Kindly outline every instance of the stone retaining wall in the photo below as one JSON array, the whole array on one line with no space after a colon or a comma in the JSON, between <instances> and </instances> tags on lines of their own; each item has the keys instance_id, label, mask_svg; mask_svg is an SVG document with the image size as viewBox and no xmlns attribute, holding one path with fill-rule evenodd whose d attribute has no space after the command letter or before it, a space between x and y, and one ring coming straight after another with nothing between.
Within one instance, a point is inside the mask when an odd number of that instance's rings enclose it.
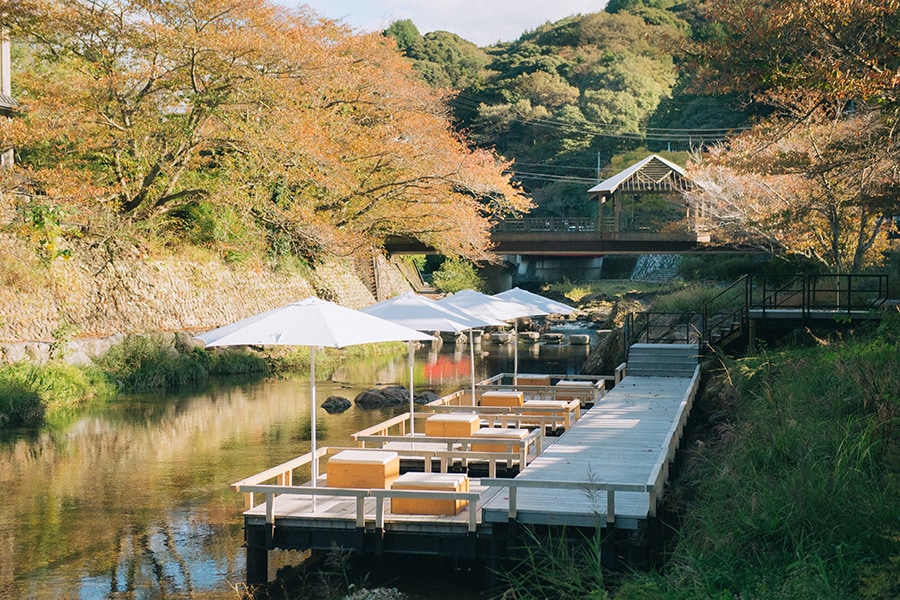
<instances>
[{"instance_id":1,"label":"stone retaining wall","mask_svg":"<svg viewBox=\"0 0 900 600\"><path fill-rule=\"evenodd\" d=\"M84 358L102 354L111 344L120 343L124 335L154 332L196 332L210 329L313 295L353 308L359 308L373 302L374 297L354 271L352 262L335 260L307 273L281 273L212 261L144 257L136 250L109 261L109 254L98 248L80 247L72 260L55 259L48 265L41 265L19 239L8 235L0 235L0 251L5 258L0 267L0 362L11 362L27 358L39 362L47 359L54 344L63 349L70 362L83 362ZM409 290L409 286L386 259L378 260L383 295L391 296Z\"/></svg>"}]
</instances>

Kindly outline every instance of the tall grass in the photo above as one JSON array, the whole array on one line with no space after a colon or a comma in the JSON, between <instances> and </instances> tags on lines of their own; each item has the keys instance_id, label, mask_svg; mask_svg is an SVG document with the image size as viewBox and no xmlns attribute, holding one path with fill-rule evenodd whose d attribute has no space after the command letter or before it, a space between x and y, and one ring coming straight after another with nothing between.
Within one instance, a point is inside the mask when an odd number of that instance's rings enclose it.
<instances>
[{"instance_id":1,"label":"tall grass","mask_svg":"<svg viewBox=\"0 0 900 600\"><path fill-rule=\"evenodd\" d=\"M51 363L40 367L24 361L0 367L0 426L33 426L52 419L57 419L82 407L99 398L109 397L114 391L97 369L85 369L61 363Z\"/></svg>"},{"instance_id":2,"label":"tall grass","mask_svg":"<svg viewBox=\"0 0 900 600\"><path fill-rule=\"evenodd\" d=\"M651 310L658 312L691 312L700 313L708 302L720 293L721 288L711 285L692 285L657 297L653 303Z\"/></svg>"},{"instance_id":3,"label":"tall grass","mask_svg":"<svg viewBox=\"0 0 900 600\"><path fill-rule=\"evenodd\" d=\"M878 332L865 337L808 348L766 353L737 361L723 375L733 383L728 394L720 395L721 405L706 407L728 417L716 425L717 437L696 453L688 468L696 497L685 517L679 540L665 575L649 578L669 598L891 598L900 585L900 451L900 334L900 319L887 319Z\"/></svg>"},{"instance_id":4,"label":"tall grass","mask_svg":"<svg viewBox=\"0 0 900 600\"><path fill-rule=\"evenodd\" d=\"M113 347L96 362L121 389L136 391L170 387L203 380L208 376L208 372L201 362L195 356L178 352L174 347L153 336L129 336L119 345Z\"/></svg>"},{"instance_id":5,"label":"tall grass","mask_svg":"<svg viewBox=\"0 0 900 600\"><path fill-rule=\"evenodd\" d=\"M601 557L600 528L596 536L577 539L568 539L564 531L541 536L529 529L522 529L530 539L525 549L526 557L511 571L502 575L506 584L506 589L500 597L504 600L542 600L550 598L578 600L599 600L608 598L604 583L604 574L600 564Z\"/></svg>"}]
</instances>

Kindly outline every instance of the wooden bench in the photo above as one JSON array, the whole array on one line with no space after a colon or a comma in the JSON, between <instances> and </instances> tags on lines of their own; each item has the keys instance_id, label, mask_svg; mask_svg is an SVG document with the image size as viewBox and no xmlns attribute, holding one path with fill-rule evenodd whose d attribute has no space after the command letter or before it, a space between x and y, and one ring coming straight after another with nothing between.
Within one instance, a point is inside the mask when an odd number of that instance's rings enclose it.
<instances>
[{"instance_id":1,"label":"wooden bench","mask_svg":"<svg viewBox=\"0 0 900 600\"><path fill-rule=\"evenodd\" d=\"M596 393L598 388L594 383L587 381L579 381L563 380L556 383L553 388L555 393L555 399L562 401L569 401L577 399L582 406L595 401Z\"/></svg>"},{"instance_id":2,"label":"wooden bench","mask_svg":"<svg viewBox=\"0 0 900 600\"><path fill-rule=\"evenodd\" d=\"M472 446L472 451L481 452L520 452L520 442L526 438L531 431L527 429L511 428L481 428L472 434L472 438L500 438L514 443L504 443L500 442L486 443L487 442L477 443L473 441Z\"/></svg>"},{"instance_id":3,"label":"wooden bench","mask_svg":"<svg viewBox=\"0 0 900 600\"><path fill-rule=\"evenodd\" d=\"M430 473L408 472L396 479L391 486L391 490L410 490L460 492L469 492L469 480L465 474L447 473ZM397 497L391 499L391 512L398 514L457 515L467 504L466 500L420 498L401 498Z\"/></svg>"},{"instance_id":4,"label":"wooden bench","mask_svg":"<svg viewBox=\"0 0 900 600\"><path fill-rule=\"evenodd\" d=\"M558 429L560 421L565 429L569 429L572 423L572 413L574 412L575 421L580 417L580 403L575 403L574 399L569 401L557 400L531 400L525 401L521 413L523 416L527 415L531 416L542 417L541 423L545 425L549 424L553 430ZM577 410L572 410L573 405Z\"/></svg>"},{"instance_id":5,"label":"wooden bench","mask_svg":"<svg viewBox=\"0 0 900 600\"><path fill-rule=\"evenodd\" d=\"M480 406L505 407L519 407L523 405L524 401L524 393L520 391L486 391L481 394Z\"/></svg>"},{"instance_id":6,"label":"wooden bench","mask_svg":"<svg viewBox=\"0 0 900 600\"><path fill-rule=\"evenodd\" d=\"M550 375L518 375L515 380L515 385L530 386L539 386L550 387Z\"/></svg>"},{"instance_id":7,"label":"wooden bench","mask_svg":"<svg viewBox=\"0 0 900 600\"><path fill-rule=\"evenodd\" d=\"M392 482L399 477L400 462L398 453L392 451L370 450L345 450L331 457L327 463L327 487L352 488L389 489Z\"/></svg>"},{"instance_id":8,"label":"wooden bench","mask_svg":"<svg viewBox=\"0 0 900 600\"><path fill-rule=\"evenodd\" d=\"M473 413L438 413L428 417L425 426L425 435L436 437L469 437L480 428L480 417Z\"/></svg>"}]
</instances>

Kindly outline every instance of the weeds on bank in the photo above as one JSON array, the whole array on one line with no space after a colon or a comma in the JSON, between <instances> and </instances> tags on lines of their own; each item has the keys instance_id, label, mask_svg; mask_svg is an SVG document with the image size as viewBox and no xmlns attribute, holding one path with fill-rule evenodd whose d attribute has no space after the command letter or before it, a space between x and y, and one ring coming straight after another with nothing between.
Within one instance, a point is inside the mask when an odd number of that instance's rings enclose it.
<instances>
[{"instance_id":1,"label":"weeds on bank","mask_svg":"<svg viewBox=\"0 0 900 600\"><path fill-rule=\"evenodd\" d=\"M683 285L679 283L662 283L623 279L621 280L601 280L574 282L567 280L547 284L547 291L561 294L574 303L578 303L589 296L605 296L611 299L620 298L630 294L658 293L675 289Z\"/></svg>"},{"instance_id":2,"label":"weeds on bank","mask_svg":"<svg viewBox=\"0 0 900 600\"><path fill-rule=\"evenodd\" d=\"M208 372L195 356L178 352L175 348L151 336L129 336L121 344L113 347L96 362L122 390L136 391L165 388L203 380L208 376Z\"/></svg>"},{"instance_id":3,"label":"weeds on bank","mask_svg":"<svg viewBox=\"0 0 900 600\"><path fill-rule=\"evenodd\" d=\"M549 598L588 600L599 600L609 598L604 586L604 576L601 566L601 547L599 535L584 538L574 545L564 532L543 537L529 529L525 529L529 541L525 548L526 556L513 570L501 575L506 583L506 590L499 596L499 600L541 600Z\"/></svg>"},{"instance_id":4,"label":"weeds on bank","mask_svg":"<svg viewBox=\"0 0 900 600\"><path fill-rule=\"evenodd\" d=\"M900 466L897 427L900 423L900 348L897 319L886 319L878 333L810 348L768 352L734 362L729 373L735 384L733 398L720 408L729 415L728 433L696 453L691 468L696 498L685 514L683 530L665 575L643 577L643 583L664 588L666 597L747 598L891 598L900 585Z\"/></svg>"},{"instance_id":5,"label":"weeds on bank","mask_svg":"<svg viewBox=\"0 0 900 600\"><path fill-rule=\"evenodd\" d=\"M0 366L0 426L28 426L38 424L49 419L57 419L72 411L83 407L97 399L108 397L113 394L113 389L97 369L85 369L61 363L51 363L41 367L25 362Z\"/></svg>"}]
</instances>

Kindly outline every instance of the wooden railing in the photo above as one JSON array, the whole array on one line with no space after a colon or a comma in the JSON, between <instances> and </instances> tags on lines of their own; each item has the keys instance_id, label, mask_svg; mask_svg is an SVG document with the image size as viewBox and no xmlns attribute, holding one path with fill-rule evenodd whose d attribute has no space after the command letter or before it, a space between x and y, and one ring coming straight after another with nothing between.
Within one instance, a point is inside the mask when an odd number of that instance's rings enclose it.
<instances>
[{"instance_id":1,"label":"wooden railing","mask_svg":"<svg viewBox=\"0 0 900 600\"><path fill-rule=\"evenodd\" d=\"M256 484L258 485L244 484L239 486L239 491L249 494L263 494L265 498L265 521L271 531L266 535L271 542L275 524L274 500L278 496L284 495L320 497L354 498L356 506L355 523L357 528L364 528L369 520L374 522L375 528L384 529L385 511L384 499L393 498L412 498L429 500L468 501L463 511L468 511L467 528L468 532L475 532L477 528L477 503L481 496L480 492L466 492L419 490L365 489L347 488L305 487ZM366 498L375 498L375 505L371 520L367 518L370 513L366 509Z\"/></svg>"},{"instance_id":2,"label":"wooden railing","mask_svg":"<svg viewBox=\"0 0 900 600\"><path fill-rule=\"evenodd\" d=\"M601 482L546 481L542 480L482 478L482 485L493 487L503 487L508 488L508 503L509 520L517 519L517 490L521 488L530 488L560 490L577 490L589 492L606 491L607 495L607 509L606 516L607 522L611 524L615 522L615 492L636 492L643 493L652 491L652 486L640 484L629 484Z\"/></svg>"},{"instance_id":3,"label":"wooden railing","mask_svg":"<svg viewBox=\"0 0 900 600\"><path fill-rule=\"evenodd\" d=\"M597 230L597 224L595 218L583 217L532 217L521 219L505 220L497 224L496 230L506 232L592 232Z\"/></svg>"}]
</instances>

